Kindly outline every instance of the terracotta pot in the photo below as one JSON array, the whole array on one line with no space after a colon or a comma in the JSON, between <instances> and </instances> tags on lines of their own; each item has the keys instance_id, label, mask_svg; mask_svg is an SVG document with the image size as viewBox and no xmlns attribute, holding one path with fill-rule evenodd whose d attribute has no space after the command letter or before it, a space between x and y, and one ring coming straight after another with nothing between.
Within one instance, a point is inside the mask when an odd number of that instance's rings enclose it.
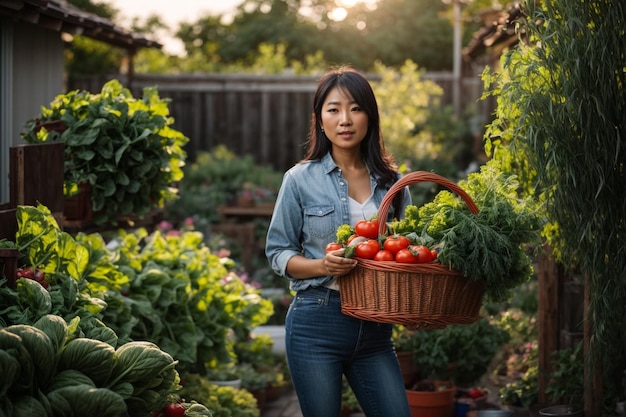
<instances>
[{"instance_id":1,"label":"terracotta pot","mask_svg":"<svg viewBox=\"0 0 626 417\"><path fill-rule=\"evenodd\" d=\"M266 405L266 390L264 389L259 389L257 390L253 390L249 392L255 397L255 398L257 402L257 406L258 410L262 412L265 409Z\"/></svg>"},{"instance_id":2,"label":"terracotta pot","mask_svg":"<svg viewBox=\"0 0 626 417\"><path fill-rule=\"evenodd\" d=\"M455 399L456 387L449 388L437 391L420 391L406 390L407 397L411 412L412 417L453 417L455 410Z\"/></svg>"},{"instance_id":3,"label":"terracotta pot","mask_svg":"<svg viewBox=\"0 0 626 417\"><path fill-rule=\"evenodd\" d=\"M397 352L397 355L400 367L403 377L405 387L410 387L415 381L417 377L418 373L418 368L414 361L413 352L409 351L402 352Z\"/></svg>"},{"instance_id":4,"label":"terracotta pot","mask_svg":"<svg viewBox=\"0 0 626 417\"><path fill-rule=\"evenodd\" d=\"M252 198L244 197L239 197L236 202L238 207L253 207L255 206L255 202Z\"/></svg>"},{"instance_id":5,"label":"terracotta pot","mask_svg":"<svg viewBox=\"0 0 626 417\"><path fill-rule=\"evenodd\" d=\"M265 392L266 402L272 402L276 400L282 396L287 390L287 386L285 385L281 385L283 386L270 386L266 388Z\"/></svg>"}]
</instances>

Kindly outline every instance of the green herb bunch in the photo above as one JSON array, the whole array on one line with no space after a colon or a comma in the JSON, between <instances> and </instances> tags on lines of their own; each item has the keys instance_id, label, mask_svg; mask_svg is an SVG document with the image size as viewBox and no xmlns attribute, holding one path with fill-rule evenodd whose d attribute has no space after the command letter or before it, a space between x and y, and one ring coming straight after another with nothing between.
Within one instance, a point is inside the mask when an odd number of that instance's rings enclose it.
<instances>
[{"instance_id":1,"label":"green herb bunch","mask_svg":"<svg viewBox=\"0 0 626 417\"><path fill-rule=\"evenodd\" d=\"M60 141L65 143L64 192L67 197L77 193L80 183L88 183L92 186L91 198L95 224L117 224L119 217L134 215L142 217L154 208L161 207L177 196L176 183L182 179L186 153L182 147L190 140L172 127L173 119L169 116L168 99L160 99L156 87L145 88L141 99L136 98L115 79L105 84L99 94L76 90L56 97L48 107L42 107L41 114L27 123L22 138L29 143ZM46 125L51 122L60 122L63 131L47 130Z\"/></svg>"},{"instance_id":2,"label":"green herb bunch","mask_svg":"<svg viewBox=\"0 0 626 417\"><path fill-rule=\"evenodd\" d=\"M438 258L440 262L460 272L470 280L484 282L486 300L497 302L506 300L511 294L512 289L529 280L533 273L530 251L540 238L540 219L535 202L529 198L523 199L517 194L518 184L515 176L505 174L500 170L497 162L492 160L481 168L480 172L470 174L466 180L459 181L458 186L466 191L478 208L478 214L472 214L467 205L459 196L447 190L440 191L432 201L418 208L407 206L405 218L390 228L393 232L402 234L415 233L441 243L442 248Z\"/></svg>"}]
</instances>

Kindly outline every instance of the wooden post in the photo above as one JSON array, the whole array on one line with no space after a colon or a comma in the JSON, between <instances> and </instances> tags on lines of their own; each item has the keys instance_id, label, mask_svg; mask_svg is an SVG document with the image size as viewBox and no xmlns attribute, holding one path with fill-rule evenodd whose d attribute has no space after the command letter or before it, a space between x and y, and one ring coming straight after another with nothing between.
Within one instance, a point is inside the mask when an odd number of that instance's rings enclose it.
<instances>
[{"instance_id":1,"label":"wooden post","mask_svg":"<svg viewBox=\"0 0 626 417\"><path fill-rule=\"evenodd\" d=\"M584 416L600 416L602 413L602 407L603 385L602 375L603 367L599 360L590 360L584 359ZM591 358L592 343L592 338L594 327L593 318L588 314L590 303L590 279L588 273L585 276L585 291L584 302L585 306L584 331L584 338L583 345L585 358Z\"/></svg>"},{"instance_id":2,"label":"wooden post","mask_svg":"<svg viewBox=\"0 0 626 417\"><path fill-rule=\"evenodd\" d=\"M551 257L551 249L546 246L544 254L539 256L538 263L538 338L539 345L538 360L538 391L540 404L546 404L548 401L545 391L549 380L549 375L552 370L550 359L551 354L558 349L560 329L559 326L559 307L560 303L559 280L559 271L555 262Z\"/></svg>"},{"instance_id":3,"label":"wooden post","mask_svg":"<svg viewBox=\"0 0 626 417\"><path fill-rule=\"evenodd\" d=\"M10 148L10 208L15 208L19 205L29 205L36 206L39 202L47 207L61 225L64 203L63 187L64 179L64 142L59 142L50 143L19 145Z\"/></svg>"}]
</instances>

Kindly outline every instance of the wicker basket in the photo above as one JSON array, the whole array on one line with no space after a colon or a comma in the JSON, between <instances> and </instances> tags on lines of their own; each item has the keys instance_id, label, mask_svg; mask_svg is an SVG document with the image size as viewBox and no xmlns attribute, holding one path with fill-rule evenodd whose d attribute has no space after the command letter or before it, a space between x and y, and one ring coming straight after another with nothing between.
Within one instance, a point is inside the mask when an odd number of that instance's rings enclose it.
<instances>
[{"instance_id":1,"label":"wicker basket","mask_svg":"<svg viewBox=\"0 0 626 417\"><path fill-rule=\"evenodd\" d=\"M468 280L461 274L435 261L430 263L410 264L375 261L358 258L358 265L350 273L338 279L343 313L356 318L377 322L401 324L413 329L440 328L453 324L470 324L478 319L479 310L482 305L484 289L482 283ZM394 196L408 185L420 182L433 182L444 186L460 196L474 215L479 211L468 194L451 181L434 173L418 171L406 175L394 184L384 197L378 212L378 219L385 219ZM385 234L387 229L386 222L382 221L379 224L379 234Z\"/></svg>"}]
</instances>

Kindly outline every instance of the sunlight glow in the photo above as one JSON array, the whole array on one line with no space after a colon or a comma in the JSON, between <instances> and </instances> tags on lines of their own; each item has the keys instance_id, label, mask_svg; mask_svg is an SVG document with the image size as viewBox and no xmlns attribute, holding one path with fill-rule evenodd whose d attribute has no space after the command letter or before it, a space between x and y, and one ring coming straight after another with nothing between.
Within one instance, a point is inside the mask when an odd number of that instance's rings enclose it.
<instances>
[{"instance_id":1,"label":"sunlight glow","mask_svg":"<svg viewBox=\"0 0 626 417\"><path fill-rule=\"evenodd\" d=\"M331 20L338 21L343 21L347 16L348 12L345 8L341 7L338 7L334 9L328 14L328 16Z\"/></svg>"},{"instance_id":2,"label":"sunlight glow","mask_svg":"<svg viewBox=\"0 0 626 417\"><path fill-rule=\"evenodd\" d=\"M338 21L343 21L347 16L350 11L347 10L359 4L363 4L366 8L370 10L374 10L377 8L377 4L379 0L334 0L337 7L332 10L328 15L331 20Z\"/></svg>"}]
</instances>

